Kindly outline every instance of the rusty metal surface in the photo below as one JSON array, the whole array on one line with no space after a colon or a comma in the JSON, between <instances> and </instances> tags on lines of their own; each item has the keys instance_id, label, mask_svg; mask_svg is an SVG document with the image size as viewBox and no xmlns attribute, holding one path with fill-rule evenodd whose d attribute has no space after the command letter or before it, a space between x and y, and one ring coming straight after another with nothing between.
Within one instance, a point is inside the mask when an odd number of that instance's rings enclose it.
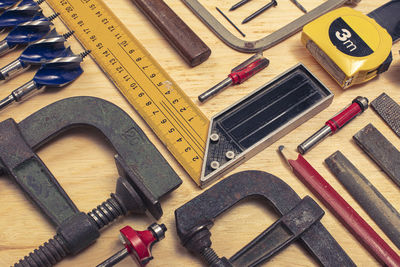
<instances>
[{"instance_id":1,"label":"rusty metal surface","mask_svg":"<svg viewBox=\"0 0 400 267\"><path fill-rule=\"evenodd\" d=\"M203 233L212 227L214 219L240 201L248 197L257 197L268 202L281 216L288 213L301 202L300 197L285 183L280 179L268 173L259 171L245 171L230 176L176 210L175 215L178 235L184 245L188 248L194 245L190 243L196 242L197 234ZM306 231L299 238L310 253L324 266L354 266L354 264L340 246L320 222L316 222Z\"/></svg>"},{"instance_id":2,"label":"rusty metal surface","mask_svg":"<svg viewBox=\"0 0 400 267\"><path fill-rule=\"evenodd\" d=\"M400 188L400 152L378 131L372 124L368 124L368 125L358 132L353 137L356 142L365 153L369 155L369 156Z\"/></svg>"},{"instance_id":3,"label":"rusty metal surface","mask_svg":"<svg viewBox=\"0 0 400 267\"><path fill-rule=\"evenodd\" d=\"M65 192L51 173L37 155L33 152L31 148L25 141L17 125L14 120L9 119L0 123L0 159L8 173L15 178L18 183L22 188L38 206L50 219L57 226L62 224L62 222L79 212L77 208Z\"/></svg>"},{"instance_id":4,"label":"rusty metal surface","mask_svg":"<svg viewBox=\"0 0 400 267\"><path fill-rule=\"evenodd\" d=\"M347 158L339 151L337 151L327 158L325 161L330 170L359 204L391 240L400 249L400 215L394 207L389 202Z\"/></svg>"},{"instance_id":5,"label":"rusty metal surface","mask_svg":"<svg viewBox=\"0 0 400 267\"><path fill-rule=\"evenodd\" d=\"M12 133L8 126L11 119L1 123L0 154L1 160L0 169L12 175L41 209L45 207L46 213L56 225L59 225L65 216L61 214L65 211L60 211L58 205L65 208L67 203L72 203L61 187L56 189L58 183L33 151L60 133L74 127L90 126L99 130L115 149L118 155L118 166L122 167L120 174L128 173L128 177L134 177L133 181L135 188L143 199L147 201L150 206L152 214L157 218L161 216L162 212L158 199L174 189L181 184L181 180L134 121L122 110L113 104L102 99L91 97L73 97L59 101L47 106L31 115L19 123ZM17 140L13 136L17 131L21 137Z\"/></svg>"},{"instance_id":6,"label":"rusty metal surface","mask_svg":"<svg viewBox=\"0 0 400 267\"><path fill-rule=\"evenodd\" d=\"M376 112L388 125L400 138L400 105L398 104L391 98L387 95L387 94L383 93L370 103L372 107Z\"/></svg>"}]
</instances>

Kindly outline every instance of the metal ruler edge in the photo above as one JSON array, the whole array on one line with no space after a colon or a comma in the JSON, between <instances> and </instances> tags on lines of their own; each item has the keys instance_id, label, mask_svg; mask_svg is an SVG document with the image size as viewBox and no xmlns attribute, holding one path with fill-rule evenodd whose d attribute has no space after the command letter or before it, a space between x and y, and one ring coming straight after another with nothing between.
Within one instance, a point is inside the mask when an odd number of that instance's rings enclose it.
<instances>
[{"instance_id":1,"label":"metal ruler edge","mask_svg":"<svg viewBox=\"0 0 400 267\"><path fill-rule=\"evenodd\" d=\"M200 177L208 129L209 121L195 104L171 78L143 46L130 32L126 27L107 6L102 0L45 0L55 12L60 13L60 17L68 29L74 30L74 35L85 49L91 49L91 56L102 70L146 122L157 136L196 183L200 186Z\"/></svg>"}]
</instances>

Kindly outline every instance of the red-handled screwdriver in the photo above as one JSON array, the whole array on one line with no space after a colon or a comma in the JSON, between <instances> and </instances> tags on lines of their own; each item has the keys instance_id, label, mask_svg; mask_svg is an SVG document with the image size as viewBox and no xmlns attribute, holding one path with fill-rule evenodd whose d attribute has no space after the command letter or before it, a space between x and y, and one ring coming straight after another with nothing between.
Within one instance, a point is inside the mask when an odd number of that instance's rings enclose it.
<instances>
[{"instance_id":1,"label":"red-handled screwdriver","mask_svg":"<svg viewBox=\"0 0 400 267\"><path fill-rule=\"evenodd\" d=\"M318 131L302 143L297 147L299 153L304 154L314 146L318 143L325 139L328 135L336 133L340 129L357 116L363 112L368 108L368 99L364 97L358 96L352 102L352 104L347 107L342 111L338 114L326 122L324 127L323 127Z\"/></svg>"},{"instance_id":2,"label":"red-handled screwdriver","mask_svg":"<svg viewBox=\"0 0 400 267\"><path fill-rule=\"evenodd\" d=\"M256 54L233 69L226 79L216 85L205 92L198 96L199 101L202 102L213 96L224 89L232 85L240 84L248 79L269 65L269 60L263 57L261 52Z\"/></svg>"}]
</instances>

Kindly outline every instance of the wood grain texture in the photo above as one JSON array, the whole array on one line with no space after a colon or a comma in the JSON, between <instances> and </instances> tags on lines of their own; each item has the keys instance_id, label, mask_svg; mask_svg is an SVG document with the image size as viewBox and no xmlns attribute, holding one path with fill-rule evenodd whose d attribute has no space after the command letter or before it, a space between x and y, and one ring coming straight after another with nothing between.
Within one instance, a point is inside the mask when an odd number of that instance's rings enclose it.
<instances>
[{"instance_id":1,"label":"wood grain texture","mask_svg":"<svg viewBox=\"0 0 400 267\"><path fill-rule=\"evenodd\" d=\"M283 144L289 149L295 149L298 144L323 125L325 121L360 94L372 100L384 91L400 104L400 42L393 46L393 62L389 71L365 84L342 90L318 64L301 44L299 33L263 53L270 61L269 67L241 85L231 87L202 105L197 100L197 96L224 78L231 69L250 56L230 49L215 37L179 0L164 0L214 51L208 60L195 68L190 68L175 52L147 19L129 0L104 0L189 96L208 117L225 108L299 62L304 63L335 95L333 102L328 108L236 169L232 173L252 169L270 172L287 182L300 196L313 195L292 173L284 163L277 152L278 145ZM165 240L153 247L154 260L147 266L202 266L202 262L190 254L179 243L175 229L174 210L202 192L177 163L134 110L91 59L87 58L83 64L85 72L77 81L64 89L41 92L27 101L13 105L0 113L0 121L12 117L18 122L40 108L63 98L80 95L90 95L104 98L120 106L138 123L183 180L182 186L161 201L165 215L159 220L168 227ZM105 200L115 188L117 173L113 158L114 151L95 131L75 129L64 134L41 149L38 154L52 172L81 211L87 212ZM396 252L400 252L333 176L323 163L325 158L340 149L396 209L400 209L400 190L353 142L352 135L371 122L400 150L400 140L372 110L368 110L341 130L318 145L306 155L307 159L320 173L356 210ZM9 266L54 235L54 229L22 193L15 183L5 176L0 176L0 266ZM278 218L270 207L265 207L265 203L249 199L219 218L211 230L213 246L218 254L229 257ZM76 257L70 257L56 266L94 266L122 248L118 238L118 230L127 224L141 231L154 221L150 216L131 216L119 220L103 231L97 242ZM241 27L249 40L258 39L272 32L302 14L290 1L280 1L279 5ZM375 260L319 201L326 212L322 222L358 266L379 266ZM252 1L234 12L228 13L229 8L236 0L200 0L228 29L235 30L223 20L215 9L216 4L237 23L264 4L259 1ZM315 266L315 262L300 245L292 245L265 265L268 266ZM0 86L0 97L4 97L11 91L30 79L34 73L33 69ZM388 1L363 0L355 9L367 13ZM15 51L10 55L0 58L1 67L17 57L19 51ZM322 2L315 0L300 0L308 11ZM83 50L78 43L71 41L72 50L77 53ZM126 259L117 266L135 266L131 259ZM57 28L62 32L62 24L56 20ZM51 14L47 8L44 14Z\"/></svg>"}]
</instances>

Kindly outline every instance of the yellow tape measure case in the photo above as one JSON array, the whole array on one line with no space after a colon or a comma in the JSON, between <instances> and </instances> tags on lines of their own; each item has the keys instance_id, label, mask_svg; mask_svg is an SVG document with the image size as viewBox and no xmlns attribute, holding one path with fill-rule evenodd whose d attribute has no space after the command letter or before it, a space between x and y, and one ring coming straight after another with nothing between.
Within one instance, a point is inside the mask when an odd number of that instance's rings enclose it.
<instances>
[{"instance_id":1,"label":"yellow tape measure case","mask_svg":"<svg viewBox=\"0 0 400 267\"><path fill-rule=\"evenodd\" d=\"M302 42L314 57L335 80L339 83L342 88L346 88L354 84L365 82L373 78L378 74L387 70L392 60L391 51L392 43L392 39L388 32L383 28L373 19L359 12L347 7L343 7L328 13L308 24L304 27L301 38Z\"/></svg>"}]
</instances>

